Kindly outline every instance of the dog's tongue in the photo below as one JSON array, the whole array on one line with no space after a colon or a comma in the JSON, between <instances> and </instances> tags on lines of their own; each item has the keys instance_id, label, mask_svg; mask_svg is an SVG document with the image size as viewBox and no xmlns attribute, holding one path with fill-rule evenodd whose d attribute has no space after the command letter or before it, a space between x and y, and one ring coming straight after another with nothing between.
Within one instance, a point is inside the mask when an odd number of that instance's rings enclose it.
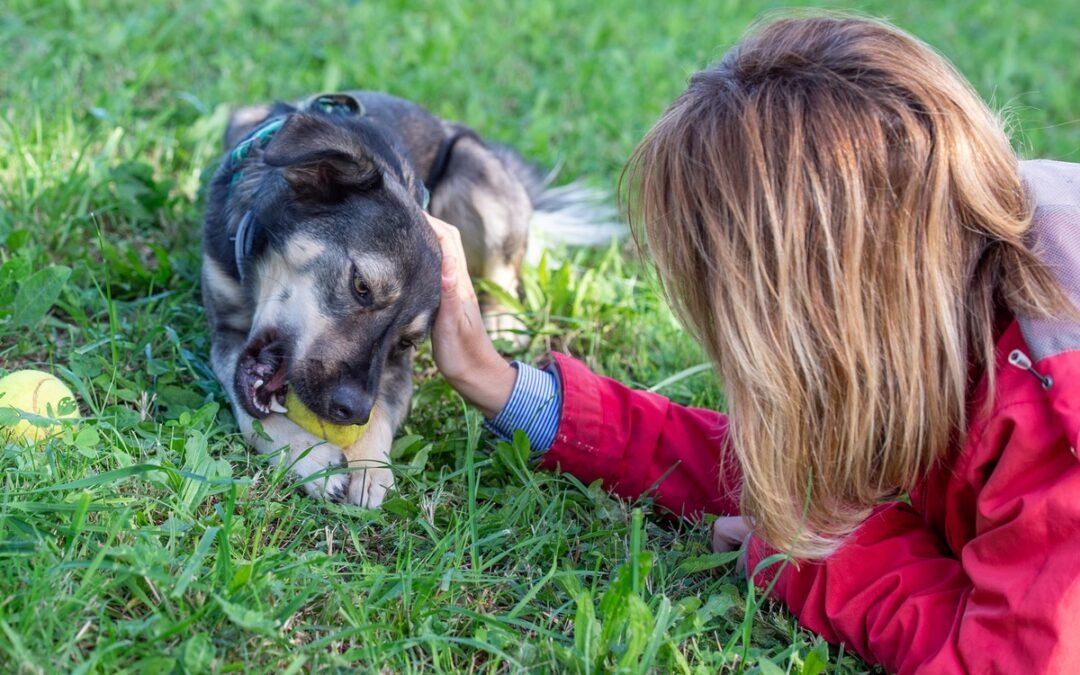
<instances>
[{"instance_id":1,"label":"dog's tongue","mask_svg":"<svg viewBox=\"0 0 1080 675\"><path fill-rule=\"evenodd\" d=\"M283 388L286 385L287 369L283 363L275 372L273 375L262 387L267 391L273 393Z\"/></svg>"}]
</instances>

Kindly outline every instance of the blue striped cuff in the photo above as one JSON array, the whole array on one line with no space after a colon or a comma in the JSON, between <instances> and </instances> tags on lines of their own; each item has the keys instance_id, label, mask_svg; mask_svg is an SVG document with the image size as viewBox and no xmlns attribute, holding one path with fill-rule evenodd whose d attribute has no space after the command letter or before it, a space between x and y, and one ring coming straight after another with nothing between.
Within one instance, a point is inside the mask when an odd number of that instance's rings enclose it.
<instances>
[{"instance_id":1,"label":"blue striped cuff","mask_svg":"<svg viewBox=\"0 0 1080 675\"><path fill-rule=\"evenodd\" d=\"M488 429L503 440L510 441L517 429L524 431L534 452L546 451L553 444L561 418L561 391L556 374L516 361L512 365L517 369L518 375L509 399L500 412L491 420L484 424Z\"/></svg>"}]
</instances>

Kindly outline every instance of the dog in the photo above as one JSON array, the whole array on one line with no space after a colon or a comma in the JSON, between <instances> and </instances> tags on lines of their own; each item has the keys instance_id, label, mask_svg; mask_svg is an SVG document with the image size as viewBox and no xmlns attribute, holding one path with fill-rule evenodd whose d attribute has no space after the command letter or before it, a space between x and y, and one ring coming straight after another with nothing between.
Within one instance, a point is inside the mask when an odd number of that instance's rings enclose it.
<instances>
[{"instance_id":1,"label":"dog","mask_svg":"<svg viewBox=\"0 0 1080 675\"><path fill-rule=\"evenodd\" d=\"M289 465L309 495L366 507L378 507L394 484L389 458L393 436L411 408L413 352L430 331L440 298L441 254L424 210L459 227L470 273L516 294L531 221L542 221L599 242L611 233L601 222L609 215L593 193L574 185L558 187L508 147L488 143L468 127L438 118L419 105L382 92L352 91L314 96L300 102L245 107L232 114L225 135L225 155L209 186L203 237L202 293L211 332L211 365L228 398L241 433L255 449ZM351 447L339 448L310 434L285 417L285 393L289 388L315 415L337 424L367 424L366 431ZM490 298L485 303L485 323L498 334L512 334L519 324Z\"/></svg>"}]
</instances>

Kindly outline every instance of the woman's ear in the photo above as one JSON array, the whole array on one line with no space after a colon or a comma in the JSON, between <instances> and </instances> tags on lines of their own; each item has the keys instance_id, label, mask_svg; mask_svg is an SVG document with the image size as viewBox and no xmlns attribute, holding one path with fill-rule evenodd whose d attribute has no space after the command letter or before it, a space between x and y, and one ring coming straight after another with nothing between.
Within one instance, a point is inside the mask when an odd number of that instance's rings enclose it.
<instances>
[{"instance_id":1,"label":"woman's ear","mask_svg":"<svg viewBox=\"0 0 1080 675\"><path fill-rule=\"evenodd\" d=\"M313 115L296 114L289 118L268 145L263 158L267 165L282 168L282 175L299 198L323 203L340 201L352 193L374 190L382 183L382 174L372 157L344 130Z\"/></svg>"}]
</instances>

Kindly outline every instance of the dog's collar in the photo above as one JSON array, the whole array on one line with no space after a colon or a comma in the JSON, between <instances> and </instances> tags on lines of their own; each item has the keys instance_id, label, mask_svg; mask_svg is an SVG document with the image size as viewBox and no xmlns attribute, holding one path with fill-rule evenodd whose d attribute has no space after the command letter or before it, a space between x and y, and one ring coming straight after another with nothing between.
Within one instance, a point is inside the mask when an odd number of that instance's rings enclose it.
<instances>
[{"instance_id":1,"label":"dog's collar","mask_svg":"<svg viewBox=\"0 0 1080 675\"><path fill-rule=\"evenodd\" d=\"M252 211L249 210L243 215L233 238L234 244L234 256L236 265L241 282L245 281L246 275L246 265L253 249L255 229Z\"/></svg>"},{"instance_id":2,"label":"dog's collar","mask_svg":"<svg viewBox=\"0 0 1080 675\"><path fill-rule=\"evenodd\" d=\"M438 147L427 177L424 181L424 187L429 192L434 191L438 184L444 177L448 169L452 153L457 143L464 138L468 138L483 144L482 140L473 130L463 127L456 127L453 133L444 139Z\"/></svg>"},{"instance_id":3,"label":"dog's collar","mask_svg":"<svg viewBox=\"0 0 1080 675\"><path fill-rule=\"evenodd\" d=\"M234 188L243 177L242 165L254 147L264 148L282 127L288 116L282 115L270 119L258 126L234 147L230 152L227 159L227 169L231 174L228 190L227 199L231 199ZM248 210L242 216L235 233L231 236L234 246L234 258L239 277L243 284L246 276L246 265L253 251L258 226L254 219L252 211Z\"/></svg>"},{"instance_id":4,"label":"dog's collar","mask_svg":"<svg viewBox=\"0 0 1080 675\"><path fill-rule=\"evenodd\" d=\"M244 173L240 167L255 146L262 148L266 146L277 132L281 129L288 117L283 115L268 120L254 129L230 151L227 161L227 169L231 174L229 192L230 197L235 186L241 179Z\"/></svg>"}]
</instances>

